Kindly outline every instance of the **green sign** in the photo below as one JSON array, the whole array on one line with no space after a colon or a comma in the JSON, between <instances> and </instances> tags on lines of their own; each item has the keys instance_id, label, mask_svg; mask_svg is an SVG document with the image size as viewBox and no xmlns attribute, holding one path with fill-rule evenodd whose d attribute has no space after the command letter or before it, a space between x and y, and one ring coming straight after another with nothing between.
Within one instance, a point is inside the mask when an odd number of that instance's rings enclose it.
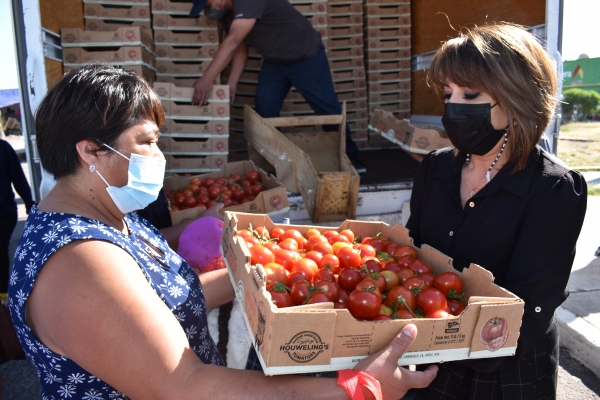
<instances>
[{"instance_id":1,"label":"green sign","mask_svg":"<svg viewBox=\"0 0 600 400\"><path fill-rule=\"evenodd\" d=\"M598 90L600 87L600 58L589 58L570 61L565 61L563 64L563 91L571 88L592 89Z\"/></svg>"}]
</instances>

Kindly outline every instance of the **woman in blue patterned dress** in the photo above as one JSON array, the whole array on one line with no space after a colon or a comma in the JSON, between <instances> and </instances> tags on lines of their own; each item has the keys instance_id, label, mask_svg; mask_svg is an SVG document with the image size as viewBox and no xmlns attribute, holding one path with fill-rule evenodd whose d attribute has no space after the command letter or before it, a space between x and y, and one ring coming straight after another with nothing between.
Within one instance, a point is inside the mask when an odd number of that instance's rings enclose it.
<instances>
[{"instance_id":1,"label":"woman in blue patterned dress","mask_svg":"<svg viewBox=\"0 0 600 400\"><path fill-rule=\"evenodd\" d=\"M47 197L32 209L16 252L14 268L10 278L10 310L21 342L28 357L36 366L45 399L180 399L217 398L345 398L344 390L333 379L301 377L268 378L259 372L227 369L208 333L206 310L229 301L235 296L225 269L197 276L190 266L171 250L159 231L132 211L143 208L153 200L162 186L165 160L156 143L165 114L156 93L143 79L132 73L102 64L92 64L69 72L46 96L36 115L37 144L43 167L55 176L57 184ZM385 397L398 397L409 388L426 386L435 376L435 367L424 373L408 371L397 366L396 359L411 344L416 332L414 327L404 329L384 352L370 357L357 366L379 380Z\"/></svg>"}]
</instances>

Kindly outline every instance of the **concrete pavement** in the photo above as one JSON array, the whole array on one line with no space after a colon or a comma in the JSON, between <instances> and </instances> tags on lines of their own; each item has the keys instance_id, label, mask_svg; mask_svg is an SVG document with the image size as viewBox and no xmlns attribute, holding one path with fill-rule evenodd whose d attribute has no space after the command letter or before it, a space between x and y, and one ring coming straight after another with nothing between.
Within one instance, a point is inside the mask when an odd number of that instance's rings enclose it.
<instances>
[{"instance_id":1,"label":"concrete pavement","mask_svg":"<svg viewBox=\"0 0 600 400\"><path fill-rule=\"evenodd\" d=\"M600 245L600 196L588 196L588 205L583 227L577 245L577 251L571 275L568 284L568 288L571 293L568 299L557 311L561 335L560 337L561 345L567 348L572 356L592 371L600 378L600 259L593 254ZM600 172L583 173L588 184L600 184Z\"/></svg>"}]
</instances>

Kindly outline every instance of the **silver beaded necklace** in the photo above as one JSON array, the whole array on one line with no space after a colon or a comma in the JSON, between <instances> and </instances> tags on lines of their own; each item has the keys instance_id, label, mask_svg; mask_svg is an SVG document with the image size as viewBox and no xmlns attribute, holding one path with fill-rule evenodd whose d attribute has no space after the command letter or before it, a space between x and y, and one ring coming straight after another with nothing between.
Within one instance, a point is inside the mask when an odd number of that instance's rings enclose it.
<instances>
[{"instance_id":1,"label":"silver beaded necklace","mask_svg":"<svg viewBox=\"0 0 600 400\"><path fill-rule=\"evenodd\" d=\"M494 166L502 155L507 143L508 138L508 134L509 133L505 132L504 137L504 141L500 150L497 156L488 169L486 173L486 184L491 181L491 171ZM481 189L485 184L479 187L473 187L469 193L469 197L472 197L478 189ZM465 162L467 166L470 162L471 155L467 153ZM472 185L468 175L469 175L467 170L467 178L468 182Z\"/></svg>"}]
</instances>

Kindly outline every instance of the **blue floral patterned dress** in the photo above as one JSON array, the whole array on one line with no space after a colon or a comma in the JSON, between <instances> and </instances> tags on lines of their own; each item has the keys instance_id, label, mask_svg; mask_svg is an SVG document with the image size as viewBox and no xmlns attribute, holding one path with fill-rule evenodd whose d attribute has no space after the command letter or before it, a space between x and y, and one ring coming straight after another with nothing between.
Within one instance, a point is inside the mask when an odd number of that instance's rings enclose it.
<instances>
[{"instance_id":1,"label":"blue floral patterned dress","mask_svg":"<svg viewBox=\"0 0 600 400\"><path fill-rule=\"evenodd\" d=\"M109 241L127 251L140 267L150 285L172 312L181 325L191 346L201 360L207 364L223 365L223 361L208 331L205 300L198 277L191 267L169 248L167 243L158 231L145 220L132 213L125 216L125 221L129 229L129 236L96 220L70 214L42 212L33 207L26 223L23 234L15 253L14 266L9 282L9 307L19 339L27 356L37 368L38 376L43 387L43 399L126 399L127 397L109 385L87 372L72 360L53 352L37 339L25 322L25 303L33 288L36 278L47 259L61 247L76 240L93 239ZM152 246L164 253L158 254Z\"/></svg>"}]
</instances>

